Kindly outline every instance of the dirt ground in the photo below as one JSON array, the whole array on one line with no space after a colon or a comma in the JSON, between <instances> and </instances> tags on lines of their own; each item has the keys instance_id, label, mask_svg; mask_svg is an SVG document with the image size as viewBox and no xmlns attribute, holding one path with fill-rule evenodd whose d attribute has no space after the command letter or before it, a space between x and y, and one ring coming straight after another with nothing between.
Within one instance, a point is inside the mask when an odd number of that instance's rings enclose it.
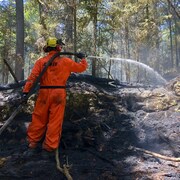
<instances>
[{"instance_id":1,"label":"dirt ground","mask_svg":"<svg viewBox=\"0 0 180 180\"><path fill-rule=\"evenodd\" d=\"M172 107L164 111L148 112L141 109L134 111L127 109L122 102L120 91L116 92L103 94L101 91L97 103L93 105L96 110L91 110L91 112L85 114L80 111L74 111L71 117L66 116L64 121L62 137L59 149L59 156L61 164L67 164L72 165L70 171L71 176L75 180L123 180L140 179L144 180L153 179L175 180L180 179L180 162L168 160L151 155L144 151L156 153L169 157L179 158L180 154L180 126L179 121L180 119L179 112L174 111L176 107ZM57 170L55 159L44 159L41 155L41 151L32 156L27 157L22 154L27 150L25 141L26 137L26 128L31 119L31 114L20 113L9 127L0 137L0 180L28 179L37 180L45 179L52 180L60 179L61 180L66 179L64 175ZM71 112L67 107L67 111Z\"/></svg>"}]
</instances>

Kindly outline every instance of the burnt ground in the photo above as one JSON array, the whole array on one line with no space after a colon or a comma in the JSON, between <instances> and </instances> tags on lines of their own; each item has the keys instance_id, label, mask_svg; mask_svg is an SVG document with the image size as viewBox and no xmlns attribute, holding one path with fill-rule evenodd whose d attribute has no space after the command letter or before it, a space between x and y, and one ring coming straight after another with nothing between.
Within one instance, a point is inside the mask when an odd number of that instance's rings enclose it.
<instances>
[{"instance_id":1,"label":"burnt ground","mask_svg":"<svg viewBox=\"0 0 180 180\"><path fill-rule=\"evenodd\" d=\"M95 95L95 101L90 105L86 104L79 108L82 110L75 109L73 110L67 107L62 136L59 150L59 154L61 165L68 162L71 166L70 173L74 180L107 180L156 179L175 180L180 179L180 169L179 162L169 161L147 154L134 148L135 147L158 153L170 157L180 157L180 136L179 112L176 111L176 106L163 111L147 112L139 108L135 111L127 107L127 103L123 103L120 91L114 92L109 92L103 93L93 89L93 98ZM27 150L25 141L26 137L26 126L31 119L31 115L23 112L16 117L11 125L3 133L0 137L0 180L28 179L37 180L45 179L52 180L59 179L61 180L66 179L56 168L56 163L54 159L44 159L41 155L40 151L33 156L27 157L22 154Z\"/></svg>"}]
</instances>

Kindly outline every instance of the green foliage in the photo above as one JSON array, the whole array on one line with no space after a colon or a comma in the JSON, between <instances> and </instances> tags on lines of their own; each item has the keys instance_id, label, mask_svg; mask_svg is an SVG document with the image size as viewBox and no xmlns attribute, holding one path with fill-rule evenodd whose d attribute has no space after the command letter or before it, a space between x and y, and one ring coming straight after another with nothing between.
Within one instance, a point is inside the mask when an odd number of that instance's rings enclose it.
<instances>
[{"instance_id":1,"label":"green foliage","mask_svg":"<svg viewBox=\"0 0 180 180\"><path fill-rule=\"evenodd\" d=\"M156 70L162 71L168 68L166 66L167 62L171 60L170 53L170 46L174 47L172 49L174 56L174 62L176 58L180 62L180 54L177 54L175 50L180 47L180 21L174 12L173 8L169 6L166 0L114 0L110 1L106 0L78 0L61 1L57 0L52 1L50 0L26 0L24 3L25 29L25 57L27 70L29 68L29 64L33 64L36 59L44 53L37 51L35 44L38 38L45 37L45 38L50 35L60 37L65 40L72 36L75 43L74 12L76 9L76 45L77 51L84 51L89 55L94 55L94 42L96 42L96 52L98 56L105 55L115 57L131 58L148 64L155 68L156 68L158 62L162 68ZM1 60L5 55L9 58L11 57L15 51L16 34L15 9L15 2L12 0L8 0L0 2L0 12L1 16L0 23L0 50ZM172 1L176 9L177 7L178 0ZM172 27L172 31L170 35L170 22ZM172 39L172 45L170 42L170 36ZM29 74L28 70L25 74ZM61 26L65 27L63 30Z\"/></svg>"}]
</instances>

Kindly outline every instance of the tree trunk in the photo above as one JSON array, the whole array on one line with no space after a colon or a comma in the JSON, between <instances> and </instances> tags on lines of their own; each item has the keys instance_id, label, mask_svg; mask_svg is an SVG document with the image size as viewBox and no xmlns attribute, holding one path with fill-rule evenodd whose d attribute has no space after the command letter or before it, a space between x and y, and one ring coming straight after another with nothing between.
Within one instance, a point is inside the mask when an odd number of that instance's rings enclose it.
<instances>
[{"instance_id":1,"label":"tree trunk","mask_svg":"<svg viewBox=\"0 0 180 180\"><path fill-rule=\"evenodd\" d=\"M24 62L24 17L23 4L23 0L16 0L16 55L15 70L15 74L18 80L23 80L24 78L24 68L23 70Z\"/></svg>"},{"instance_id":2,"label":"tree trunk","mask_svg":"<svg viewBox=\"0 0 180 180\"><path fill-rule=\"evenodd\" d=\"M175 50L176 54L175 52L176 56L176 60L175 65L176 65L176 69L178 69L179 64L178 60L179 62L178 57L178 42L177 35L178 37L177 26L177 22L175 18Z\"/></svg>"},{"instance_id":3,"label":"tree trunk","mask_svg":"<svg viewBox=\"0 0 180 180\"><path fill-rule=\"evenodd\" d=\"M1 64L2 62L2 82L3 84L7 84L8 82L8 73L9 75L8 70L5 64L4 65L4 61L2 60ZM3 59L8 59L8 54L9 56L8 52L8 48L10 48L9 45L9 41L6 39L5 38L4 45L2 48L2 54L1 52L2 59ZM6 32L3 33L4 37L6 37Z\"/></svg>"},{"instance_id":4,"label":"tree trunk","mask_svg":"<svg viewBox=\"0 0 180 180\"><path fill-rule=\"evenodd\" d=\"M173 51L173 44L172 31L172 22L170 18L169 21L169 28L170 42L170 53L171 57L170 55L171 68L175 67L174 66L174 62ZM170 9L171 7L169 1L168 4L168 8L170 14Z\"/></svg>"},{"instance_id":5,"label":"tree trunk","mask_svg":"<svg viewBox=\"0 0 180 180\"><path fill-rule=\"evenodd\" d=\"M73 30L74 14L74 9L73 4L74 0L67 0L66 3L67 1L67 5L65 9L65 14L66 12L65 19L65 25L66 41L66 49L64 50L68 51L72 51L74 50L73 47Z\"/></svg>"},{"instance_id":6,"label":"tree trunk","mask_svg":"<svg viewBox=\"0 0 180 180\"><path fill-rule=\"evenodd\" d=\"M112 39L111 43L111 47L110 52L112 58L113 53L113 49L114 39L114 31L112 31L111 39ZM111 69L112 61L110 59L109 63L108 74L107 76L109 80L110 79L111 73Z\"/></svg>"},{"instance_id":7,"label":"tree trunk","mask_svg":"<svg viewBox=\"0 0 180 180\"><path fill-rule=\"evenodd\" d=\"M77 31L76 27L77 23L76 25L77 20L76 17L77 19L76 8L76 0L73 0L73 6L74 4L73 11L74 19L73 17L74 31L74 44L73 42L74 46L74 51L76 54L77 50L77 40L76 42L77 36ZM75 56L75 60L77 63L77 59Z\"/></svg>"},{"instance_id":8,"label":"tree trunk","mask_svg":"<svg viewBox=\"0 0 180 180\"><path fill-rule=\"evenodd\" d=\"M160 56L160 41L159 34L159 30L157 27L155 31L156 36L155 45L155 51L154 56L155 62L154 69L159 72L163 70L161 69L160 68L160 64L159 60L161 59ZM158 3L154 3L153 7L154 11L154 18L155 20L158 19ZM160 23L157 21L155 21L158 27L160 26ZM163 73L162 71L161 73Z\"/></svg>"},{"instance_id":9,"label":"tree trunk","mask_svg":"<svg viewBox=\"0 0 180 180\"><path fill-rule=\"evenodd\" d=\"M175 52L176 56L176 60L175 65L176 65L176 69L179 70L180 55L180 44L178 42L180 42L180 41L178 41L178 36L180 36L180 28L179 21L178 17L176 13L174 13L174 21L175 25L174 29L175 31L175 50L176 54ZM178 4L175 0L174 2L174 6L173 7L178 5Z\"/></svg>"},{"instance_id":10,"label":"tree trunk","mask_svg":"<svg viewBox=\"0 0 180 180\"><path fill-rule=\"evenodd\" d=\"M98 10L98 6L97 2L94 6L93 22L93 53L95 57L97 54L97 20ZM97 59L93 58L92 65L92 76L94 76L95 78L96 74L96 60Z\"/></svg>"},{"instance_id":11,"label":"tree trunk","mask_svg":"<svg viewBox=\"0 0 180 180\"><path fill-rule=\"evenodd\" d=\"M5 64L2 62L3 63L2 68L3 68L2 73L3 71L2 76L2 82L3 84L7 84L8 82L8 70Z\"/></svg>"},{"instance_id":12,"label":"tree trunk","mask_svg":"<svg viewBox=\"0 0 180 180\"><path fill-rule=\"evenodd\" d=\"M126 54L126 58L130 59L130 50L129 46L130 48L129 41L129 29L128 22L126 22L125 25L125 40L126 46L125 44Z\"/></svg>"},{"instance_id":13,"label":"tree trunk","mask_svg":"<svg viewBox=\"0 0 180 180\"><path fill-rule=\"evenodd\" d=\"M45 11L46 7L44 3L43 5L42 2L38 0L39 7L39 11L40 23L42 26L41 32L42 36L46 37L47 36L48 36L47 28L45 20L46 18Z\"/></svg>"}]
</instances>

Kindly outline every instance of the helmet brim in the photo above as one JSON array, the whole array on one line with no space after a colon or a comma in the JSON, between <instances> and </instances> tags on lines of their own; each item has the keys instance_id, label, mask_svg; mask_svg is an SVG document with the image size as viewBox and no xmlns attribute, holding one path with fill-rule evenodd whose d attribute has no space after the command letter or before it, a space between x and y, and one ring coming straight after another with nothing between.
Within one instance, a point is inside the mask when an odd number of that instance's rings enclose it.
<instances>
[{"instance_id":1,"label":"helmet brim","mask_svg":"<svg viewBox=\"0 0 180 180\"><path fill-rule=\"evenodd\" d=\"M58 39L57 42L57 44L61 45L65 45L64 41L63 43L62 40L63 39Z\"/></svg>"}]
</instances>

